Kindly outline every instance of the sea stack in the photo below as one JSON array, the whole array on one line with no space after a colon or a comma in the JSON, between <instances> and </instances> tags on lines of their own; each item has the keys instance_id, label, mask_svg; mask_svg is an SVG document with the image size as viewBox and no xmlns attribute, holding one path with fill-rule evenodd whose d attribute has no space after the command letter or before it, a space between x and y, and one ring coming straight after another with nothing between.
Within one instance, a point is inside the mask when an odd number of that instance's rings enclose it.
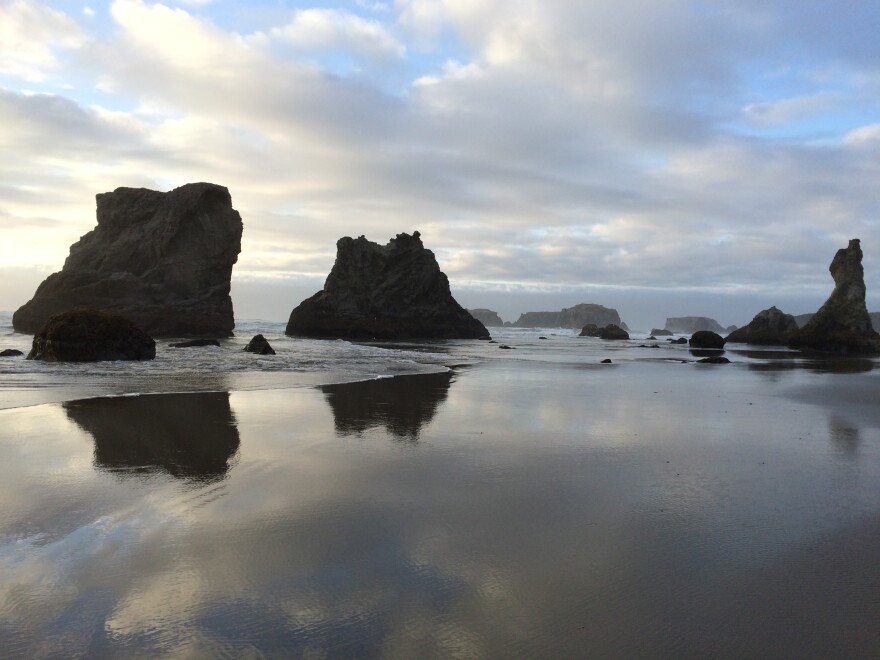
<instances>
[{"instance_id":1,"label":"sea stack","mask_svg":"<svg viewBox=\"0 0 880 660\"><path fill-rule=\"evenodd\" d=\"M190 183L166 193L145 189L123 188L97 195L97 227L73 244L61 271L52 274L39 286L33 298L14 313L12 326L18 332L35 333L55 314L78 308L96 309L125 316L152 337L231 337L234 326L232 302L229 296L231 273L241 248L242 221L238 212L233 209L229 192L225 187L208 183Z\"/></svg>"},{"instance_id":2,"label":"sea stack","mask_svg":"<svg viewBox=\"0 0 880 660\"><path fill-rule=\"evenodd\" d=\"M880 336L873 328L866 306L866 291L862 261L863 256L859 239L852 239L846 248L838 250L830 265L829 270L835 283L835 287L829 298L801 329L792 336L789 345L794 348L842 354L874 354L880 352Z\"/></svg>"},{"instance_id":3,"label":"sea stack","mask_svg":"<svg viewBox=\"0 0 880 660\"><path fill-rule=\"evenodd\" d=\"M356 239L344 237L337 242L337 258L323 289L303 302L292 311L286 329L286 335L322 338L341 338L367 340L428 339L488 339L490 335L486 328L455 301L451 294L447 277L442 273L432 252L423 246L420 235L418 231L412 234L400 233L385 246L369 241L363 236Z\"/></svg>"}]
</instances>

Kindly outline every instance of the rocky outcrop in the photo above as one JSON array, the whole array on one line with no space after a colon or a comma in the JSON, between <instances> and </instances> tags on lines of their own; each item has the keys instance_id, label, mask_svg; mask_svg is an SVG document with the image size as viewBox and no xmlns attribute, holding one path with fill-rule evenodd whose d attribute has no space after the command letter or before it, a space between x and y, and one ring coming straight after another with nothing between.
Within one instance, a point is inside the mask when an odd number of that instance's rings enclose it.
<instances>
[{"instance_id":1,"label":"rocky outcrop","mask_svg":"<svg viewBox=\"0 0 880 660\"><path fill-rule=\"evenodd\" d=\"M715 332L706 330L702 330L694 333L691 337L688 343L691 348L702 349L722 349L725 343L725 339Z\"/></svg>"},{"instance_id":2,"label":"rocky outcrop","mask_svg":"<svg viewBox=\"0 0 880 660\"><path fill-rule=\"evenodd\" d=\"M732 332L727 336L726 341L762 345L786 345L793 333L797 332L798 328L794 315L786 314L774 306L758 313L749 324Z\"/></svg>"},{"instance_id":3,"label":"rocky outcrop","mask_svg":"<svg viewBox=\"0 0 880 660\"><path fill-rule=\"evenodd\" d=\"M622 322L617 310L600 305L582 303L569 308L564 308L558 312L528 312L522 313L517 321L511 325L518 327L536 328L541 327L582 328L589 323L601 328L611 324L627 329L626 324Z\"/></svg>"},{"instance_id":4,"label":"rocky outcrop","mask_svg":"<svg viewBox=\"0 0 880 660\"><path fill-rule=\"evenodd\" d=\"M599 338L606 340L629 340L629 334L620 327L614 324L609 324L600 331Z\"/></svg>"},{"instance_id":5,"label":"rocky outcrop","mask_svg":"<svg viewBox=\"0 0 880 660\"><path fill-rule=\"evenodd\" d=\"M685 317L670 317L666 319L665 329L671 333L676 334L692 334L699 331L711 331L717 333L727 333L726 329L713 319L707 317L691 316Z\"/></svg>"},{"instance_id":6,"label":"rocky outcrop","mask_svg":"<svg viewBox=\"0 0 880 660\"><path fill-rule=\"evenodd\" d=\"M22 356L23 352L19 350L15 349L5 349L0 352L0 357L9 357Z\"/></svg>"},{"instance_id":7,"label":"rocky outcrop","mask_svg":"<svg viewBox=\"0 0 880 660\"><path fill-rule=\"evenodd\" d=\"M591 323L584 326L581 331L579 336L586 337L597 337L601 334L601 329L596 325Z\"/></svg>"},{"instance_id":8,"label":"rocky outcrop","mask_svg":"<svg viewBox=\"0 0 880 660\"><path fill-rule=\"evenodd\" d=\"M697 363L704 364L728 364L731 362L728 358L721 356L710 356L697 360Z\"/></svg>"},{"instance_id":9,"label":"rocky outcrop","mask_svg":"<svg viewBox=\"0 0 880 660\"><path fill-rule=\"evenodd\" d=\"M476 319L482 323L485 327L500 327L505 324L496 312L488 309L479 308L477 309L468 309L467 311Z\"/></svg>"},{"instance_id":10,"label":"rocky outcrop","mask_svg":"<svg viewBox=\"0 0 880 660\"><path fill-rule=\"evenodd\" d=\"M663 336L670 336L673 334L671 331L664 329L660 329L652 328L650 334L651 335L656 337Z\"/></svg>"},{"instance_id":11,"label":"rocky outcrop","mask_svg":"<svg viewBox=\"0 0 880 660\"><path fill-rule=\"evenodd\" d=\"M792 336L789 345L794 348L842 354L872 354L880 352L880 335L874 331L865 303L866 291L862 261L862 252L859 239L852 239L846 248L838 250L829 268L835 287L829 298L807 323Z\"/></svg>"},{"instance_id":12,"label":"rocky outcrop","mask_svg":"<svg viewBox=\"0 0 880 660\"><path fill-rule=\"evenodd\" d=\"M112 192L97 195L97 226L73 245L61 271L50 275L38 288L33 298L13 314L13 326L18 332L34 333L53 315L76 308L92 308L123 315L153 337L231 336L234 325L232 302L229 294L232 268L240 251L242 222L226 188L208 183L192 183L165 193L145 189L119 188Z\"/></svg>"},{"instance_id":13,"label":"rocky outcrop","mask_svg":"<svg viewBox=\"0 0 880 660\"><path fill-rule=\"evenodd\" d=\"M418 231L410 235L401 232L384 247L361 236L356 239L345 237L338 241L336 261L325 283L324 289L303 302L292 311L286 329L288 335L324 338L373 339L379 340L452 338L489 339L489 334L485 327L456 302L451 294L447 277L441 272L433 253L424 248Z\"/></svg>"},{"instance_id":14,"label":"rocky outcrop","mask_svg":"<svg viewBox=\"0 0 880 660\"><path fill-rule=\"evenodd\" d=\"M76 310L52 316L34 338L32 349L26 358L30 360L86 362L116 360L152 360L155 356L155 341L124 317L93 310Z\"/></svg>"},{"instance_id":15,"label":"rocky outcrop","mask_svg":"<svg viewBox=\"0 0 880 660\"><path fill-rule=\"evenodd\" d=\"M216 339L212 339L205 338L201 339L198 339L168 344L169 348L184 348L207 347L209 346L214 347L219 347L221 343Z\"/></svg>"},{"instance_id":16,"label":"rocky outcrop","mask_svg":"<svg viewBox=\"0 0 880 660\"><path fill-rule=\"evenodd\" d=\"M795 319L799 328L804 326L813 317L813 313L795 315ZM877 330L880 326L880 312L869 312L868 315L871 321L873 329Z\"/></svg>"},{"instance_id":17,"label":"rocky outcrop","mask_svg":"<svg viewBox=\"0 0 880 660\"><path fill-rule=\"evenodd\" d=\"M260 355L275 355L276 353L269 343L262 334L256 334L250 341L247 346L243 349L244 351Z\"/></svg>"}]
</instances>

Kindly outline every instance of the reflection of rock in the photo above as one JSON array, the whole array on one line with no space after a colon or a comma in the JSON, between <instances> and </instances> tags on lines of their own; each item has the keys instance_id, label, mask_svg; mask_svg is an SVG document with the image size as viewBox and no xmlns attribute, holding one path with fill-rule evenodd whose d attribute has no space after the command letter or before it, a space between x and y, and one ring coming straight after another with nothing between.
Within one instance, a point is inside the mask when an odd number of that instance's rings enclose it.
<instances>
[{"instance_id":1,"label":"reflection of rock","mask_svg":"<svg viewBox=\"0 0 880 660\"><path fill-rule=\"evenodd\" d=\"M786 345L792 334L797 331L798 327L796 320L792 315L784 313L774 306L758 313L749 324L732 332L727 337L725 341L763 345Z\"/></svg>"},{"instance_id":2,"label":"reflection of rock","mask_svg":"<svg viewBox=\"0 0 880 660\"><path fill-rule=\"evenodd\" d=\"M352 383L326 385L321 388L333 412L337 434L343 435L357 435L373 427L384 426L389 433L401 438L416 440L423 425L431 421L441 403L446 399L453 375L451 371L433 374L411 375Z\"/></svg>"},{"instance_id":3,"label":"reflection of rock","mask_svg":"<svg viewBox=\"0 0 880 660\"><path fill-rule=\"evenodd\" d=\"M843 354L854 353L880 353L880 335L874 331L865 303L866 290L862 262L862 253L859 239L851 239L847 248L838 250L829 268L835 283L835 287L829 298L804 326L792 336L789 345L795 348Z\"/></svg>"},{"instance_id":4,"label":"reflection of rock","mask_svg":"<svg viewBox=\"0 0 880 660\"><path fill-rule=\"evenodd\" d=\"M344 237L337 242L337 258L323 289L297 306L291 313L286 329L286 335L326 338L369 339L389 340L400 339L489 339L489 334L485 327L456 302L451 294L447 277L440 269L432 251L424 248L418 231L410 235L402 232L384 246L369 241L363 236L356 239Z\"/></svg>"},{"instance_id":5,"label":"reflection of rock","mask_svg":"<svg viewBox=\"0 0 880 660\"><path fill-rule=\"evenodd\" d=\"M839 417L833 415L828 419L829 427L829 438L833 445L847 453L855 453L858 449L860 442L860 431L858 427L850 423Z\"/></svg>"},{"instance_id":6,"label":"reflection of rock","mask_svg":"<svg viewBox=\"0 0 880 660\"><path fill-rule=\"evenodd\" d=\"M235 419L230 407L228 392L144 395L135 397L100 398L68 402L62 404L69 418L94 437L94 463L99 468L117 471L121 474L138 474L164 471L176 477L202 481L220 479L228 472L230 460L237 452L240 442Z\"/></svg>"},{"instance_id":7,"label":"reflection of rock","mask_svg":"<svg viewBox=\"0 0 880 660\"><path fill-rule=\"evenodd\" d=\"M691 316L685 317L670 317L666 319L665 329L671 333L686 334L691 334L696 332L705 330L717 333L725 333L726 329L713 319L707 317Z\"/></svg>"},{"instance_id":8,"label":"reflection of rock","mask_svg":"<svg viewBox=\"0 0 880 660\"><path fill-rule=\"evenodd\" d=\"M502 320L496 312L488 309L477 308L479 309L468 309L467 311L475 318L487 327L499 327L504 325Z\"/></svg>"},{"instance_id":9,"label":"reflection of rock","mask_svg":"<svg viewBox=\"0 0 880 660\"><path fill-rule=\"evenodd\" d=\"M166 193L143 189L123 188L97 195L97 226L73 245L61 271L50 275L38 288L33 298L13 314L13 327L20 332L34 333L53 315L79 307L99 309L125 316L153 337L231 336L234 325L232 303L229 293L232 268L240 251L242 222L226 188L208 183L192 183Z\"/></svg>"},{"instance_id":10,"label":"reflection of rock","mask_svg":"<svg viewBox=\"0 0 880 660\"><path fill-rule=\"evenodd\" d=\"M55 315L50 318L34 337L32 349L26 359L56 362L70 361L83 362L126 360L152 360L155 356L155 341L130 321L122 316L91 310L75 310Z\"/></svg>"},{"instance_id":11,"label":"reflection of rock","mask_svg":"<svg viewBox=\"0 0 880 660\"><path fill-rule=\"evenodd\" d=\"M558 312L526 312L521 314L519 318L513 325L517 327L545 327L582 328L588 324L593 324L601 328L611 324L615 324L626 330L628 326L620 320L617 310L597 304L590 304L582 303L569 308L564 308Z\"/></svg>"}]
</instances>

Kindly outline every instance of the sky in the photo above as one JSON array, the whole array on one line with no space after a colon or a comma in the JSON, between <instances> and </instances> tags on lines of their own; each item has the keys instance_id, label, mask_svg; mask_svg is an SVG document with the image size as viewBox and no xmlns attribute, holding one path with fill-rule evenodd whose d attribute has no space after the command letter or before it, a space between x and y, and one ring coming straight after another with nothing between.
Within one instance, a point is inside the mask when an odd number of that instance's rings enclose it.
<instances>
[{"instance_id":1,"label":"sky","mask_svg":"<svg viewBox=\"0 0 880 660\"><path fill-rule=\"evenodd\" d=\"M237 317L284 320L299 302L321 288L334 261L337 238L363 235L382 244L398 233L419 230L463 306L493 308L505 319L586 302L615 307L631 328L662 327L666 316L703 315L740 326L771 304L793 314L815 311L834 287L827 268L836 251L856 236L862 240L869 309L880 309L880 3L873 0L407 0L336 2L189 0L91 2L0 0L0 309L13 310L28 300L41 280L61 267L71 244L95 226L95 195L122 186L168 190L195 180L225 185L244 221L243 249L233 272L232 295Z\"/></svg>"}]
</instances>

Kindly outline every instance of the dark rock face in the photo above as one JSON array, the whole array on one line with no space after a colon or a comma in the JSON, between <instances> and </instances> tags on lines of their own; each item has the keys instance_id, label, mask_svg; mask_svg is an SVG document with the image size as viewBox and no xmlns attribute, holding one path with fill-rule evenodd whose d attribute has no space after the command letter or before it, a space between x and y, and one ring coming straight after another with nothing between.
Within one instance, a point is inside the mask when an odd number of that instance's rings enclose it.
<instances>
[{"instance_id":1,"label":"dark rock face","mask_svg":"<svg viewBox=\"0 0 880 660\"><path fill-rule=\"evenodd\" d=\"M691 316L686 317L670 317L666 319L665 329L671 333L690 334L700 331L711 331L717 333L726 333L726 329L713 319L707 317Z\"/></svg>"},{"instance_id":2,"label":"dark rock face","mask_svg":"<svg viewBox=\"0 0 880 660\"><path fill-rule=\"evenodd\" d=\"M582 303L569 308L564 308L558 312L526 312L520 315L519 319L511 325L518 327L526 327L530 328L541 327L582 328L588 324L593 324L600 328L610 324L614 324L626 329L626 324L622 322L617 311L597 304L590 304Z\"/></svg>"},{"instance_id":3,"label":"dark rock face","mask_svg":"<svg viewBox=\"0 0 880 660\"><path fill-rule=\"evenodd\" d=\"M92 308L123 315L152 336L192 337L197 336L231 336L234 325L232 302L229 293L232 268L240 251L242 224L240 215L233 209L227 188L207 183L192 183L165 193L145 189L119 188L112 192L97 195L97 226L73 245L61 271L50 275L38 288L33 298L13 314L13 327L20 332L34 333L53 315L76 308Z\"/></svg>"},{"instance_id":4,"label":"dark rock face","mask_svg":"<svg viewBox=\"0 0 880 660\"><path fill-rule=\"evenodd\" d=\"M0 352L0 357L10 357L19 356L23 355L23 352L16 349L5 349Z\"/></svg>"},{"instance_id":5,"label":"dark rock face","mask_svg":"<svg viewBox=\"0 0 880 660\"><path fill-rule=\"evenodd\" d=\"M680 337L676 339L670 339L666 340L674 344L687 344L689 340L684 337Z\"/></svg>"},{"instance_id":6,"label":"dark rock face","mask_svg":"<svg viewBox=\"0 0 880 660\"><path fill-rule=\"evenodd\" d=\"M862 262L862 253L859 239L851 239L847 248L838 250L829 268L835 283L835 287L829 298L807 323L792 336L789 345L794 348L843 354L856 353L872 354L880 352L880 335L874 331L865 303L866 292Z\"/></svg>"},{"instance_id":7,"label":"dark rock face","mask_svg":"<svg viewBox=\"0 0 880 660\"><path fill-rule=\"evenodd\" d=\"M688 343L690 347L701 349L722 349L725 343L725 339L715 332L706 330L694 332Z\"/></svg>"},{"instance_id":8,"label":"dark rock face","mask_svg":"<svg viewBox=\"0 0 880 660\"><path fill-rule=\"evenodd\" d=\"M744 343L766 345L786 345L791 335L797 331L798 327L794 316L785 313L774 306L758 313L749 324L732 332L727 336L726 341Z\"/></svg>"},{"instance_id":9,"label":"dark rock face","mask_svg":"<svg viewBox=\"0 0 880 660\"><path fill-rule=\"evenodd\" d=\"M83 362L117 360L152 360L155 356L155 341L126 318L93 310L76 310L52 316L34 338L32 349L26 358L47 361L66 361Z\"/></svg>"},{"instance_id":10,"label":"dark rock face","mask_svg":"<svg viewBox=\"0 0 880 660\"><path fill-rule=\"evenodd\" d=\"M650 333L652 335L656 337L661 336L670 336L673 334L671 331L664 329L659 329L653 328Z\"/></svg>"},{"instance_id":11,"label":"dark rock face","mask_svg":"<svg viewBox=\"0 0 880 660\"><path fill-rule=\"evenodd\" d=\"M384 340L407 339L489 339L489 334L485 327L456 302L451 294L447 277L440 270L433 253L424 248L418 231L411 236L402 232L383 247L362 237L355 239L346 236L338 241L336 261L325 283L324 289L303 302L292 311L286 329L286 335L324 338L373 339Z\"/></svg>"},{"instance_id":12,"label":"dark rock face","mask_svg":"<svg viewBox=\"0 0 880 660\"><path fill-rule=\"evenodd\" d=\"M593 337L597 337L601 334L601 329L596 325L591 323L592 324L586 324L582 329L579 336Z\"/></svg>"},{"instance_id":13,"label":"dark rock face","mask_svg":"<svg viewBox=\"0 0 880 660\"><path fill-rule=\"evenodd\" d=\"M216 347L220 346L218 339L196 339L183 342L171 343L167 346L171 348L187 348L211 346Z\"/></svg>"},{"instance_id":14,"label":"dark rock face","mask_svg":"<svg viewBox=\"0 0 880 660\"><path fill-rule=\"evenodd\" d=\"M599 337L605 340L629 340L629 334L620 327L614 324L609 324L601 330Z\"/></svg>"},{"instance_id":15,"label":"dark rock face","mask_svg":"<svg viewBox=\"0 0 880 660\"><path fill-rule=\"evenodd\" d=\"M488 309L478 308L480 309L468 309L467 311L476 319L482 323L485 327L500 327L505 324L496 312Z\"/></svg>"},{"instance_id":16,"label":"dark rock face","mask_svg":"<svg viewBox=\"0 0 880 660\"><path fill-rule=\"evenodd\" d=\"M247 346L243 349L244 351L261 355L275 355L276 353L269 343L262 334L256 334L250 341Z\"/></svg>"}]
</instances>

